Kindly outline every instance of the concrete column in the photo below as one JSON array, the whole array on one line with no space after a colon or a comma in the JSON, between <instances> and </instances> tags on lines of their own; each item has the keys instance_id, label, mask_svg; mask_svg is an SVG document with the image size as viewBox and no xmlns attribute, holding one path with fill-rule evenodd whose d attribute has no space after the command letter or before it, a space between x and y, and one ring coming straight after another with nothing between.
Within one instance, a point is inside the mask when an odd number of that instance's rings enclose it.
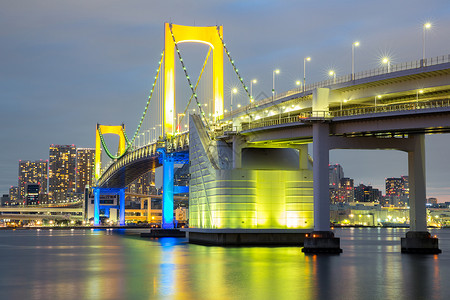
<instances>
[{"instance_id":1,"label":"concrete column","mask_svg":"<svg viewBox=\"0 0 450 300\"><path fill-rule=\"evenodd\" d=\"M233 139L232 149L233 159L233 167L234 169L238 168L242 168L242 149L245 145L246 144L244 139L240 136L234 136Z\"/></svg>"},{"instance_id":2,"label":"concrete column","mask_svg":"<svg viewBox=\"0 0 450 300\"><path fill-rule=\"evenodd\" d=\"M164 157L163 168L163 182L162 215L162 228L167 229L175 228L173 222L174 200L173 196L174 194L174 163L173 158L166 154Z\"/></svg>"},{"instance_id":3,"label":"concrete column","mask_svg":"<svg viewBox=\"0 0 450 300\"><path fill-rule=\"evenodd\" d=\"M329 157L329 123L313 123L313 157L314 161L313 168L314 210L314 231L330 231L330 212L329 189L329 177L328 173Z\"/></svg>"},{"instance_id":4,"label":"concrete column","mask_svg":"<svg viewBox=\"0 0 450 300\"><path fill-rule=\"evenodd\" d=\"M121 188L119 192L119 224L120 226L124 226L125 224L125 188Z\"/></svg>"},{"instance_id":5,"label":"concrete column","mask_svg":"<svg viewBox=\"0 0 450 300\"><path fill-rule=\"evenodd\" d=\"M299 149L298 147L299 153L299 164L300 162L299 168L302 169L308 169L308 145L306 144L304 145L300 145Z\"/></svg>"},{"instance_id":6,"label":"concrete column","mask_svg":"<svg viewBox=\"0 0 450 300\"><path fill-rule=\"evenodd\" d=\"M100 203L100 188L94 188L94 225L96 226L100 225L100 219L99 215L100 211L99 207Z\"/></svg>"},{"instance_id":7,"label":"concrete column","mask_svg":"<svg viewBox=\"0 0 450 300\"><path fill-rule=\"evenodd\" d=\"M427 231L426 208L426 188L425 165L425 139L424 134L416 134L411 136L413 147L413 151L408 153L408 170L409 174L410 204L410 231Z\"/></svg>"},{"instance_id":8,"label":"concrete column","mask_svg":"<svg viewBox=\"0 0 450 300\"><path fill-rule=\"evenodd\" d=\"M312 109L313 115L311 116L316 117L324 117L329 110L329 97L330 89L326 88L316 88L313 92Z\"/></svg>"}]
</instances>

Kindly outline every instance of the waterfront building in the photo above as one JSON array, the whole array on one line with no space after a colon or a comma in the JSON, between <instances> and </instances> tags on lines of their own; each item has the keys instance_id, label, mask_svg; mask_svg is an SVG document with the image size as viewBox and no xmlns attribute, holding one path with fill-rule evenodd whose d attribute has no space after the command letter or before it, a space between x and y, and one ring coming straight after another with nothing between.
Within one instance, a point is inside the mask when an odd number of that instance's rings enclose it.
<instances>
[{"instance_id":1,"label":"waterfront building","mask_svg":"<svg viewBox=\"0 0 450 300\"><path fill-rule=\"evenodd\" d=\"M40 204L39 197L40 190L40 186L39 184L31 183L27 183L26 186L25 191L26 191L25 195L26 205L36 205Z\"/></svg>"},{"instance_id":2,"label":"waterfront building","mask_svg":"<svg viewBox=\"0 0 450 300\"><path fill-rule=\"evenodd\" d=\"M76 163L76 193L84 193L85 187L87 186L91 187L93 180L94 163L95 155L95 148L78 148L76 154L77 152Z\"/></svg>"},{"instance_id":3,"label":"waterfront building","mask_svg":"<svg viewBox=\"0 0 450 300\"><path fill-rule=\"evenodd\" d=\"M49 203L61 203L67 201L67 193L76 193L76 149L75 145L55 145L51 144L49 152L49 182L48 187Z\"/></svg>"},{"instance_id":4,"label":"waterfront building","mask_svg":"<svg viewBox=\"0 0 450 300\"><path fill-rule=\"evenodd\" d=\"M349 202L353 202L354 200L354 180L350 178L341 178L340 182L339 191L341 202L347 203Z\"/></svg>"},{"instance_id":5,"label":"waterfront building","mask_svg":"<svg viewBox=\"0 0 450 300\"><path fill-rule=\"evenodd\" d=\"M155 172L152 170L139 177L139 178L134 181L128 186L128 190L130 193L143 194L147 195L154 194L156 193L155 184Z\"/></svg>"},{"instance_id":6,"label":"waterfront building","mask_svg":"<svg viewBox=\"0 0 450 300\"><path fill-rule=\"evenodd\" d=\"M429 204L436 205L438 204L437 198L431 197L427 199L427 203Z\"/></svg>"},{"instance_id":7,"label":"waterfront building","mask_svg":"<svg viewBox=\"0 0 450 300\"><path fill-rule=\"evenodd\" d=\"M3 194L3 196L1 198L1 206L8 206L10 202L9 194Z\"/></svg>"},{"instance_id":8,"label":"waterfront building","mask_svg":"<svg viewBox=\"0 0 450 300\"><path fill-rule=\"evenodd\" d=\"M344 178L344 172L342 166L338 164L333 164L335 165L329 165L329 187L331 188L338 189L341 179Z\"/></svg>"},{"instance_id":9,"label":"waterfront building","mask_svg":"<svg viewBox=\"0 0 450 300\"><path fill-rule=\"evenodd\" d=\"M17 186L11 186L9 190L9 193L10 205L18 205L19 203L19 187Z\"/></svg>"},{"instance_id":10,"label":"waterfront building","mask_svg":"<svg viewBox=\"0 0 450 300\"><path fill-rule=\"evenodd\" d=\"M19 163L18 182L19 192L18 199L26 203L28 199L26 195L27 193L27 185L31 184L35 184L39 185L38 195L45 195L47 192L48 168L48 161L39 160L35 161L25 160L20 160Z\"/></svg>"},{"instance_id":11,"label":"waterfront building","mask_svg":"<svg viewBox=\"0 0 450 300\"><path fill-rule=\"evenodd\" d=\"M371 185L367 186L363 184L358 185L360 186L355 187L354 191L355 201L356 202L362 202L366 203L371 202L377 203L381 202L382 198L381 194L383 193L377 189L372 187Z\"/></svg>"},{"instance_id":12,"label":"waterfront building","mask_svg":"<svg viewBox=\"0 0 450 300\"><path fill-rule=\"evenodd\" d=\"M409 202L409 183L408 176L403 176L400 178L386 178L385 182L386 190L386 197L389 203L389 205L399 207L408 206Z\"/></svg>"}]
</instances>

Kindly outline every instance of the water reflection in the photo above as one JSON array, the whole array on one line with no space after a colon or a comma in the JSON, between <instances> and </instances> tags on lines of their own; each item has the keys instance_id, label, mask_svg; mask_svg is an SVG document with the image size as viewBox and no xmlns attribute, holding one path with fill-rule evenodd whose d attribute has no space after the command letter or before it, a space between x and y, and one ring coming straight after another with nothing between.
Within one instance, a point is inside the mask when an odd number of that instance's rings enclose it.
<instances>
[{"instance_id":1,"label":"water reflection","mask_svg":"<svg viewBox=\"0 0 450 300\"><path fill-rule=\"evenodd\" d=\"M0 256L2 260L0 267L0 286L3 298L22 299L272 299L441 299L450 293L450 287L444 280L450 277L450 271L446 267L450 257L450 231L441 230L437 232L440 239L440 247L445 251L440 255L427 256L405 255L400 254L400 237L405 235L405 230L383 229L357 229L336 229L336 236L341 237L341 243L344 253L335 256L319 255L304 255L298 247L246 247L240 248L210 247L188 244L185 239L165 238L148 240L102 230L72 231L49 230L33 231L0 231Z\"/></svg>"}]
</instances>

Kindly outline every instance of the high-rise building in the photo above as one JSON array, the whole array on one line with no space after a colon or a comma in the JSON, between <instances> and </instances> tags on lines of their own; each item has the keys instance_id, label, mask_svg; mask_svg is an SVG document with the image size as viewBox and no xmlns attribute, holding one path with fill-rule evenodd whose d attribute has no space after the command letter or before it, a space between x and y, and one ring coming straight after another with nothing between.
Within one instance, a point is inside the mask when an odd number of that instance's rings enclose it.
<instances>
[{"instance_id":1,"label":"high-rise building","mask_svg":"<svg viewBox=\"0 0 450 300\"><path fill-rule=\"evenodd\" d=\"M430 204L437 205L438 203L437 198L431 197L427 199L427 203Z\"/></svg>"},{"instance_id":2,"label":"high-rise building","mask_svg":"<svg viewBox=\"0 0 450 300\"><path fill-rule=\"evenodd\" d=\"M402 179L400 178L387 178L385 179L386 195L389 196L399 196L402 194L403 184Z\"/></svg>"},{"instance_id":3,"label":"high-rise building","mask_svg":"<svg viewBox=\"0 0 450 300\"><path fill-rule=\"evenodd\" d=\"M349 178L341 178L340 182L339 191L339 196L340 200L339 202L347 203L355 201L354 200L354 180Z\"/></svg>"},{"instance_id":4,"label":"high-rise building","mask_svg":"<svg viewBox=\"0 0 450 300\"><path fill-rule=\"evenodd\" d=\"M27 183L26 186L26 195L25 193L26 201L26 205L36 205L40 204L39 198L40 186L39 184Z\"/></svg>"},{"instance_id":5,"label":"high-rise building","mask_svg":"<svg viewBox=\"0 0 450 300\"><path fill-rule=\"evenodd\" d=\"M386 178L386 198L389 198L389 204L396 206L407 206L409 202L409 183L408 176L403 176L400 178Z\"/></svg>"},{"instance_id":6,"label":"high-rise building","mask_svg":"<svg viewBox=\"0 0 450 300\"><path fill-rule=\"evenodd\" d=\"M50 203L59 203L67 201L67 194L72 194L76 192L76 149L75 145L51 145L49 152L49 174L48 195Z\"/></svg>"},{"instance_id":7,"label":"high-rise building","mask_svg":"<svg viewBox=\"0 0 450 300\"><path fill-rule=\"evenodd\" d=\"M334 164L336 165L329 165L329 187L331 188L338 189L341 179L344 178L344 174L342 166L338 164Z\"/></svg>"},{"instance_id":8,"label":"high-rise building","mask_svg":"<svg viewBox=\"0 0 450 300\"><path fill-rule=\"evenodd\" d=\"M151 170L132 182L129 186L129 191L133 193L142 194L148 195L153 193L155 188L155 174L154 170Z\"/></svg>"},{"instance_id":9,"label":"high-rise building","mask_svg":"<svg viewBox=\"0 0 450 300\"><path fill-rule=\"evenodd\" d=\"M27 184L39 184L39 194L44 196L47 192L48 166L48 161L39 160L35 161L23 160L19 160L19 175L18 180L19 194L18 196L19 200L26 201L26 188Z\"/></svg>"},{"instance_id":10,"label":"high-rise building","mask_svg":"<svg viewBox=\"0 0 450 300\"><path fill-rule=\"evenodd\" d=\"M19 187L17 186L11 186L9 190L10 205L14 205L19 204Z\"/></svg>"},{"instance_id":11,"label":"high-rise building","mask_svg":"<svg viewBox=\"0 0 450 300\"><path fill-rule=\"evenodd\" d=\"M376 202L378 203L382 201L381 195L382 193L378 189L374 188L371 185L367 186L363 184L358 185L360 186L355 187L355 201L358 202Z\"/></svg>"},{"instance_id":12,"label":"high-rise building","mask_svg":"<svg viewBox=\"0 0 450 300\"><path fill-rule=\"evenodd\" d=\"M76 193L84 193L86 186L92 187L95 153L95 148L77 148L76 169Z\"/></svg>"},{"instance_id":13,"label":"high-rise building","mask_svg":"<svg viewBox=\"0 0 450 300\"><path fill-rule=\"evenodd\" d=\"M7 206L11 203L10 202L9 194L3 194L3 196L1 198L1 206Z\"/></svg>"}]
</instances>

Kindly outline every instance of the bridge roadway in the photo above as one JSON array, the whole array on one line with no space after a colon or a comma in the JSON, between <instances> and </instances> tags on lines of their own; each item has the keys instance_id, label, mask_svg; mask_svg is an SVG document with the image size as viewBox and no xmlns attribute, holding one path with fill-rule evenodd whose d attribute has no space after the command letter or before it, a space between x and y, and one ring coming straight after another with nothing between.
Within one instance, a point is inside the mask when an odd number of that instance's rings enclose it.
<instances>
[{"instance_id":1,"label":"bridge roadway","mask_svg":"<svg viewBox=\"0 0 450 300\"><path fill-rule=\"evenodd\" d=\"M347 77L338 78L335 84L330 80L310 85L305 91L294 90L250 104L225 115L224 119L214 125L210 136L214 138L229 141L237 134L245 136L247 147L295 147L299 145L312 142L312 121L321 120L330 123L330 132L331 136L360 137L400 137L408 134L417 133L433 134L450 132L450 55L435 59L435 64L420 68L420 63L401 64L391 72L387 73L379 70L362 72L353 80ZM160 166L157 149L165 147L168 152L187 152L189 147L189 133L185 132L168 141L150 144L130 152L110 166L103 174L99 181L99 187L124 187L149 170ZM313 93L322 88L329 89L325 107L314 108Z\"/></svg>"}]
</instances>

